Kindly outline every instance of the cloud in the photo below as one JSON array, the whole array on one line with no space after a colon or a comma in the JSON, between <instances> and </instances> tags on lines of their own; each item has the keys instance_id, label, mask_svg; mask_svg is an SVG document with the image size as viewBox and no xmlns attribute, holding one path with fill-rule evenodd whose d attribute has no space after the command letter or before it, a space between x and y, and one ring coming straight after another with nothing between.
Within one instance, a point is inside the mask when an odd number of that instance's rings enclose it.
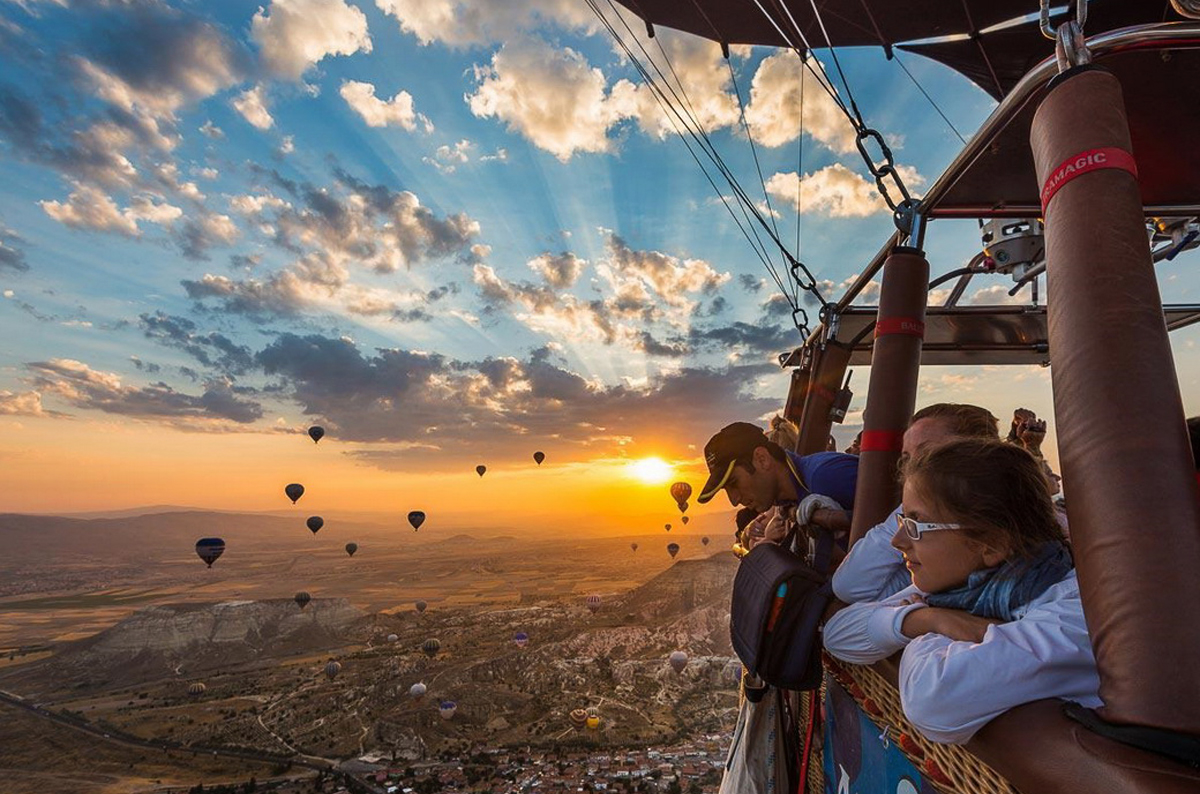
<instances>
[{"instance_id":1,"label":"cloud","mask_svg":"<svg viewBox=\"0 0 1200 794\"><path fill-rule=\"evenodd\" d=\"M856 135L849 121L808 70L804 69L798 56L790 52L781 52L763 59L751 82L750 101L746 109L746 119L756 143L769 147L777 147L793 141L802 133L806 133L830 149L840 154L847 154L856 151ZM804 114L801 120L801 78L803 78ZM821 64L814 58L810 60L814 69L821 71Z\"/></svg>"},{"instance_id":2,"label":"cloud","mask_svg":"<svg viewBox=\"0 0 1200 794\"><path fill-rule=\"evenodd\" d=\"M22 238L15 232L0 224L0 272L6 270L22 272L29 269L24 250L12 244L23 242Z\"/></svg>"},{"instance_id":3,"label":"cloud","mask_svg":"<svg viewBox=\"0 0 1200 794\"><path fill-rule=\"evenodd\" d=\"M91 369L87 364L71 359L53 359L25 364L32 374L33 385L44 395L52 395L76 407L144 419L163 420L178 426L187 426L194 423L189 420L222 420L242 424L252 423L262 416L261 406L253 401L238 397L229 384L224 382L210 382L199 397L182 393L162 382L143 387L123 385L118 374Z\"/></svg>"},{"instance_id":4,"label":"cloud","mask_svg":"<svg viewBox=\"0 0 1200 794\"><path fill-rule=\"evenodd\" d=\"M253 195L239 195L231 197L229 201L230 209L244 216L256 216L268 210L274 210L290 208L291 204L285 200L268 192L263 194Z\"/></svg>"},{"instance_id":5,"label":"cloud","mask_svg":"<svg viewBox=\"0 0 1200 794\"><path fill-rule=\"evenodd\" d=\"M193 321L158 311L152 314L146 313L139 315L139 324L146 337L164 346L181 350L206 367L220 371L224 375L243 375L250 369L253 363L252 353L247 347L238 345L221 333L213 331L205 333L199 332Z\"/></svg>"},{"instance_id":6,"label":"cloud","mask_svg":"<svg viewBox=\"0 0 1200 794\"><path fill-rule=\"evenodd\" d=\"M655 36L665 51L671 69L669 82L673 85L683 84L687 100L672 102L680 114L693 126L709 132L728 127L740 126L740 113L737 98L733 92L729 68L718 43L702 38L666 29L658 29ZM663 108L650 87L643 83L633 83L623 80L614 85L612 99L630 116L634 118L645 133L662 140L674 134L678 125L682 130L682 124L675 114Z\"/></svg>"},{"instance_id":7,"label":"cloud","mask_svg":"<svg viewBox=\"0 0 1200 794\"><path fill-rule=\"evenodd\" d=\"M263 65L272 75L289 80L299 80L304 72L329 55L350 55L360 51L370 54L372 47L366 17L361 10L341 0L272 0L266 9L260 8L251 21L251 36L259 47Z\"/></svg>"},{"instance_id":8,"label":"cloud","mask_svg":"<svg viewBox=\"0 0 1200 794\"><path fill-rule=\"evenodd\" d=\"M415 112L412 96L406 91L400 91L387 101L376 98L374 84L356 81L344 81L339 91L340 95L347 103L363 120L370 127L398 126L409 131L414 131L419 121L428 133L432 129L432 125L426 117Z\"/></svg>"},{"instance_id":9,"label":"cloud","mask_svg":"<svg viewBox=\"0 0 1200 794\"><path fill-rule=\"evenodd\" d=\"M542 276L546 283L551 287L558 289L564 289L572 287L578 279L587 263L572 253L564 251L556 255L545 252L527 263L530 269Z\"/></svg>"},{"instance_id":10,"label":"cloud","mask_svg":"<svg viewBox=\"0 0 1200 794\"><path fill-rule=\"evenodd\" d=\"M626 81L620 82L610 95L606 90L606 80L600 69L591 67L583 55L570 48L558 49L538 39L529 38L507 42L493 56L488 66L475 66L476 89L466 97L471 113L482 118L495 118L505 123L510 131L520 134L564 162L577 153L602 153L610 151L612 144L607 135L609 128L634 112L629 100L633 86Z\"/></svg>"},{"instance_id":11,"label":"cloud","mask_svg":"<svg viewBox=\"0 0 1200 794\"><path fill-rule=\"evenodd\" d=\"M440 43L452 46L469 46L505 42L513 39L518 34L550 23L564 29L592 32L598 29L596 17L586 4L567 0L506 0L502 3L481 3L458 0L376 0L376 4L381 11L396 18L402 31L415 35L422 44Z\"/></svg>"},{"instance_id":12,"label":"cloud","mask_svg":"<svg viewBox=\"0 0 1200 794\"><path fill-rule=\"evenodd\" d=\"M126 212L122 212L115 202L100 189L84 184L76 184L75 189L65 201L40 201L39 204L50 217L70 227L97 231L108 231L135 237L140 233L136 220Z\"/></svg>"},{"instance_id":13,"label":"cloud","mask_svg":"<svg viewBox=\"0 0 1200 794\"><path fill-rule=\"evenodd\" d=\"M37 391L32 391L17 393L7 390L0 390L0 415L39 417L54 413L45 410L41 401L41 394Z\"/></svg>"},{"instance_id":14,"label":"cloud","mask_svg":"<svg viewBox=\"0 0 1200 794\"><path fill-rule=\"evenodd\" d=\"M756 416L778 407L776 400L752 397L748 388L755 378L773 369L756 365L719 369L687 368L649 377L643 386L604 385L586 379L555 360L553 352L545 347L524 358L504 357L464 362L433 354L386 348L367 355L348 339L282 334L256 356L265 373L284 382L288 394L308 415L324 417L344 440L431 445L447 454L466 453L501 460L517 454L512 441L553 436L561 445L616 452L620 440L661 438L662 416L672 416L672 431L688 438L705 438L732 418ZM375 464L401 469L419 464L384 454L369 458ZM419 465L428 466L430 457L425 455Z\"/></svg>"},{"instance_id":15,"label":"cloud","mask_svg":"<svg viewBox=\"0 0 1200 794\"><path fill-rule=\"evenodd\" d=\"M423 157L422 161L432 165L441 173L447 174L455 172L457 166L470 162L470 154L474 146L468 139L462 139L452 146L448 145L439 146L432 157Z\"/></svg>"},{"instance_id":16,"label":"cloud","mask_svg":"<svg viewBox=\"0 0 1200 794\"><path fill-rule=\"evenodd\" d=\"M807 174L799 182L799 196L796 172L774 174L767 180L766 189L772 196L804 211L834 218L859 218L889 211L874 182L859 175L840 163L834 163L815 172ZM924 178L910 167L899 165L897 169L910 192L924 183Z\"/></svg>"},{"instance_id":17,"label":"cloud","mask_svg":"<svg viewBox=\"0 0 1200 794\"><path fill-rule=\"evenodd\" d=\"M176 240L186 258L201 261L208 259L207 250L215 246L229 245L236 240L240 233L238 228L229 216L205 211L187 220L176 232Z\"/></svg>"},{"instance_id":18,"label":"cloud","mask_svg":"<svg viewBox=\"0 0 1200 794\"><path fill-rule=\"evenodd\" d=\"M213 140L221 140L225 138L225 134L221 128L215 126L211 120L207 120L197 129L203 134Z\"/></svg>"},{"instance_id":19,"label":"cloud","mask_svg":"<svg viewBox=\"0 0 1200 794\"><path fill-rule=\"evenodd\" d=\"M274 120L267 107L264 85L259 84L235 97L231 102L232 107L248 122L253 126L261 130L270 129L274 124Z\"/></svg>"},{"instance_id":20,"label":"cloud","mask_svg":"<svg viewBox=\"0 0 1200 794\"><path fill-rule=\"evenodd\" d=\"M727 273L719 273L702 260L682 259L661 252L633 250L619 236L609 234L605 257L595 266L598 277L592 285L602 293L602 298L587 300L561 291L575 282L585 263L572 254L544 255L530 262L530 268L543 275L544 284L506 280L488 265L476 264L473 279L489 312L506 311L529 329L555 338L597 342L607 345L618 344L640 353L667 349L656 345L652 331L662 322L671 328L686 327L696 306L693 296L712 293L732 277Z\"/></svg>"}]
</instances>

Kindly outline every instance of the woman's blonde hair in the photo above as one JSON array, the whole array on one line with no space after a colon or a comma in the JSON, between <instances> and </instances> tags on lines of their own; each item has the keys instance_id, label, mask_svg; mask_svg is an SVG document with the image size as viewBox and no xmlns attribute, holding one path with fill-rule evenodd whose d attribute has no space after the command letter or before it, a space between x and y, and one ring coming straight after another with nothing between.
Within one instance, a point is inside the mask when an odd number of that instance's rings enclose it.
<instances>
[{"instance_id":1,"label":"woman's blonde hair","mask_svg":"<svg viewBox=\"0 0 1200 794\"><path fill-rule=\"evenodd\" d=\"M793 452L797 450L799 438L799 430L795 424L781 415L777 414L770 419L769 428L766 434L767 439L784 449Z\"/></svg>"}]
</instances>

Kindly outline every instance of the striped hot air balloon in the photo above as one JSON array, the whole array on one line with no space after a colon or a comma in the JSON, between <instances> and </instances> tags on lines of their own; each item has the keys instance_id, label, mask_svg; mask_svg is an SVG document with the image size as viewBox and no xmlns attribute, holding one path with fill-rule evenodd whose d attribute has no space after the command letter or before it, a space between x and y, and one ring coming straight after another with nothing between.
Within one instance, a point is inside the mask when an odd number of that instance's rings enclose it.
<instances>
[{"instance_id":1,"label":"striped hot air balloon","mask_svg":"<svg viewBox=\"0 0 1200 794\"><path fill-rule=\"evenodd\" d=\"M596 594L592 594L587 597L586 602L588 609L593 613L598 612L601 606L602 600L600 595Z\"/></svg>"},{"instance_id":2,"label":"striped hot air balloon","mask_svg":"<svg viewBox=\"0 0 1200 794\"><path fill-rule=\"evenodd\" d=\"M206 685L201 682L194 682L189 686L187 691L190 696L197 697L204 694L206 690Z\"/></svg>"},{"instance_id":3,"label":"striped hot air balloon","mask_svg":"<svg viewBox=\"0 0 1200 794\"><path fill-rule=\"evenodd\" d=\"M342 669L342 665L336 661L331 661L325 666L324 671L328 678L331 680L335 679Z\"/></svg>"},{"instance_id":4,"label":"striped hot air balloon","mask_svg":"<svg viewBox=\"0 0 1200 794\"><path fill-rule=\"evenodd\" d=\"M435 638L429 638L422 645L422 651L431 658L435 657L441 648L440 641Z\"/></svg>"},{"instance_id":5,"label":"striped hot air balloon","mask_svg":"<svg viewBox=\"0 0 1200 794\"><path fill-rule=\"evenodd\" d=\"M588 719L588 711L582 708L575 708L569 713L569 717L572 724L576 729L581 729L585 726Z\"/></svg>"}]
</instances>

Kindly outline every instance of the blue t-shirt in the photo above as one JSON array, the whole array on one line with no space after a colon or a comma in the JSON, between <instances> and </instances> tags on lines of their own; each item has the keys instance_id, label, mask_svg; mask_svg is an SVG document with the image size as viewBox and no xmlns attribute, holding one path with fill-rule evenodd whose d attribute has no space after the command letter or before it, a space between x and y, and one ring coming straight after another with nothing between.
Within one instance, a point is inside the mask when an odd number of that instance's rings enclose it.
<instances>
[{"instance_id":1,"label":"blue t-shirt","mask_svg":"<svg viewBox=\"0 0 1200 794\"><path fill-rule=\"evenodd\" d=\"M849 512L853 509L859 460L857 456L835 452L821 452L802 456L789 450L785 451L792 465L792 474L797 486L798 499L802 499L812 493L818 493L833 499Z\"/></svg>"}]
</instances>

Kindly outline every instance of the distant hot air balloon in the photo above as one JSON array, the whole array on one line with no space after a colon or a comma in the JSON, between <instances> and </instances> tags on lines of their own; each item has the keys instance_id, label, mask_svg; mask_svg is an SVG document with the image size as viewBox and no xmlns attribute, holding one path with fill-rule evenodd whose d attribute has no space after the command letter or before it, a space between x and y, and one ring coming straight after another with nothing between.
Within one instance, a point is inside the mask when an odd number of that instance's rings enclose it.
<instances>
[{"instance_id":1,"label":"distant hot air balloon","mask_svg":"<svg viewBox=\"0 0 1200 794\"><path fill-rule=\"evenodd\" d=\"M315 534L324 526L324 521L322 517L318 516L310 516L306 521L307 528L314 534Z\"/></svg>"},{"instance_id":2,"label":"distant hot air balloon","mask_svg":"<svg viewBox=\"0 0 1200 794\"><path fill-rule=\"evenodd\" d=\"M589 717L587 710L581 708L577 708L570 711L569 717L572 724L576 729L582 729L585 725Z\"/></svg>"},{"instance_id":3,"label":"distant hot air balloon","mask_svg":"<svg viewBox=\"0 0 1200 794\"><path fill-rule=\"evenodd\" d=\"M387 635L386 639L388 643L393 643L397 642L399 638L397 634L392 633L392 634Z\"/></svg>"},{"instance_id":4,"label":"distant hot air balloon","mask_svg":"<svg viewBox=\"0 0 1200 794\"><path fill-rule=\"evenodd\" d=\"M486 472L487 468L485 465L480 464L475 467L475 470L479 476L479 477L483 477Z\"/></svg>"},{"instance_id":5,"label":"distant hot air balloon","mask_svg":"<svg viewBox=\"0 0 1200 794\"><path fill-rule=\"evenodd\" d=\"M630 544L631 549L635 552L637 551L638 547L638 543L634 542Z\"/></svg>"},{"instance_id":6,"label":"distant hot air balloon","mask_svg":"<svg viewBox=\"0 0 1200 794\"><path fill-rule=\"evenodd\" d=\"M422 651L431 658L435 657L441 648L440 641L435 638L430 638L425 641L422 646Z\"/></svg>"},{"instance_id":7,"label":"distant hot air balloon","mask_svg":"<svg viewBox=\"0 0 1200 794\"><path fill-rule=\"evenodd\" d=\"M518 632L514 635L513 639L516 645L520 648L524 648L528 644L529 638L526 632Z\"/></svg>"},{"instance_id":8,"label":"distant hot air balloon","mask_svg":"<svg viewBox=\"0 0 1200 794\"><path fill-rule=\"evenodd\" d=\"M704 536L701 540L702 544L705 546L709 545L710 541L710 537Z\"/></svg>"},{"instance_id":9,"label":"distant hot air balloon","mask_svg":"<svg viewBox=\"0 0 1200 794\"><path fill-rule=\"evenodd\" d=\"M423 613L427 608L427 604L424 600L419 600L415 602L415 607L418 613Z\"/></svg>"},{"instance_id":10,"label":"distant hot air balloon","mask_svg":"<svg viewBox=\"0 0 1200 794\"><path fill-rule=\"evenodd\" d=\"M671 543L667 545L667 549L673 560L675 558L680 549L679 545L676 543Z\"/></svg>"},{"instance_id":11,"label":"distant hot air balloon","mask_svg":"<svg viewBox=\"0 0 1200 794\"><path fill-rule=\"evenodd\" d=\"M325 431L323 427L314 425L310 427L307 432L314 442L315 443L319 442L325 434Z\"/></svg>"},{"instance_id":12,"label":"distant hot air balloon","mask_svg":"<svg viewBox=\"0 0 1200 794\"><path fill-rule=\"evenodd\" d=\"M345 549L349 556L353 556L358 549L357 543L351 542L346 544Z\"/></svg>"},{"instance_id":13,"label":"distant hot air balloon","mask_svg":"<svg viewBox=\"0 0 1200 794\"><path fill-rule=\"evenodd\" d=\"M408 513L407 518L414 531L417 531L424 522L426 518L425 511L415 510Z\"/></svg>"},{"instance_id":14,"label":"distant hot air balloon","mask_svg":"<svg viewBox=\"0 0 1200 794\"><path fill-rule=\"evenodd\" d=\"M673 526L669 523L668 523L663 526L665 526L665 530L669 532Z\"/></svg>"},{"instance_id":15,"label":"distant hot air balloon","mask_svg":"<svg viewBox=\"0 0 1200 794\"><path fill-rule=\"evenodd\" d=\"M189 686L187 691L190 696L197 697L203 694L206 690L206 685L201 682L194 682Z\"/></svg>"},{"instance_id":16,"label":"distant hot air balloon","mask_svg":"<svg viewBox=\"0 0 1200 794\"><path fill-rule=\"evenodd\" d=\"M324 671L330 680L332 680L337 677L342 668L341 664L336 661L331 661L325 666Z\"/></svg>"},{"instance_id":17,"label":"distant hot air balloon","mask_svg":"<svg viewBox=\"0 0 1200 794\"><path fill-rule=\"evenodd\" d=\"M668 660L671 667L677 674L681 674L687 665L688 661L688 654L682 651L678 650L671 653Z\"/></svg>"},{"instance_id":18,"label":"distant hot air balloon","mask_svg":"<svg viewBox=\"0 0 1200 794\"><path fill-rule=\"evenodd\" d=\"M440 703L439 708L439 714L443 719L447 720L451 719L455 715L457 708L456 702L447 700Z\"/></svg>"},{"instance_id":19,"label":"distant hot air balloon","mask_svg":"<svg viewBox=\"0 0 1200 794\"><path fill-rule=\"evenodd\" d=\"M681 520L684 525L687 525L689 521L689 517L685 515L681 517Z\"/></svg>"},{"instance_id":20,"label":"distant hot air balloon","mask_svg":"<svg viewBox=\"0 0 1200 794\"><path fill-rule=\"evenodd\" d=\"M600 716L588 716L586 720L586 726L588 729L595 730L599 728L601 721Z\"/></svg>"},{"instance_id":21,"label":"distant hot air balloon","mask_svg":"<svg viewBox=\"0 0 1200 794\"><path fill-rule=\"evenodd\" d=\"M536 464L540 466L545 458L545 453L541 451L534 451L533 458Z\"/></svg>"},{"instance_id":22,"label":"distant hot air balloon","mask_svg":"<svg viewBox=\"0 0 1200 794\"><path fill-rule=\"evenodd\" d=\"M590 707L586 710L587 716L592 717L599 717L599 711L598 707L592 706L594 707Z\"/></svg>"},{"instance_id":23,"label":"distant hot air balloon","mask_svg":"<svg viewBox=\"0 0 1200 794\"><path fill-rule=\"evenodd\" d=\"M587 596L586 603L589 610L593 613L599 612L602 600L600 595L596 594Z\"/></svg>"},{"instance_id":24,"label":"distant hot air balloon","mask_svg":"<svg viewBox=\"0 0 1200 794\"><path fill-rule=\"evenodd\" d=\"M690 497L692 493L692 487L686 482L679 481L673 484L670 488L670 493L676 502L681 504L687 501Z\"/></svg>"},{"instance_id":25,"label":"distant hot air balloon","mask_svg":"<svg viewBox=\"0 0 1200 794\"><path fill-rule=\"evenodd\" d=\"M293 599L300 607L303 610L311 600L311 595L305 591L301 591L296 593Z\"/></svg>"},{"instance_id":26,"label":"distant hot air balloon","mask_svg":"<svg viewBox=\"0 0 1200 794\"><path fill-rule=\"evenodd\" d=\"M225 550L225 542L220 538L203 538L198 540L195 546L195 550L198 556L211 568L212 564L222 555Z\"/></svg>"},{"instance_id":27,"label":"distant hot air balloon","mask_svg":"<svg viewBox=\"0 0 1200 794\"><path fill-rule=\"evenodd\" d=\"M427 693L427 688L425 684L421 683L414 683L409 690L409 695L415 700L419 700Z\"/></svg>"},{"instance_id":28,"label":"distant hot air balloon","mask_svg":"<svg viewBox=\"0 0 1200 794\"><path fill-rule=\"evenodd\" d=\"M290 483L285 488L285 493L294 505L300 497L303 495L305 491L304 486L298 483Z\"/></svg>"}]
</instances>

